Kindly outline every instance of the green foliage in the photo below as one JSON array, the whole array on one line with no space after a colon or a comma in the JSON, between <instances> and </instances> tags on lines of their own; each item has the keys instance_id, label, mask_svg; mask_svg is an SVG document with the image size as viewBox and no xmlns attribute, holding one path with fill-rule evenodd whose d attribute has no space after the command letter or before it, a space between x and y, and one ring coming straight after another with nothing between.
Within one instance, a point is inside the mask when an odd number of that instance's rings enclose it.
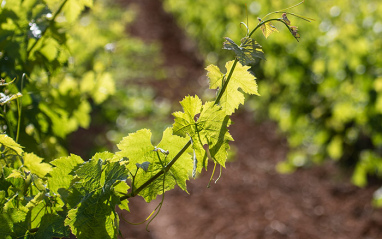
<instances>
[{"instance_id":1,"label":"green foliage","mask_svg":"<svg viewBox=\"0 0 382 239\"><path fill-rule=\"evenodd\" d=\"M381 160L382 132L381 122L382 110L381 65L381 51L377 50L381 44L382 20L380 13L382 7L378 0L368 1L347 1L325 2L307 1L298 6L298 10L312 16L317 21L308 24L297 14L279 12L265 17L260 16L272 9L281 9L297 2L293 1L268 1L260 0L251 2L240 0L205 1L199 0L187 0L183 1L165 0L166 9L175 15L190 36L197 40L208 61L214 63L225 62L226 56L221 54L220 39L216 36L229 35L234 41L238 41L245 31L232 23L242 21L246 17L244 4L248 4L248 26L256 26L259 20L264 21L271 17L277 16L281 21L271 21L261 26L264 36L269 39L261 43L267 50L267 60L256 64L254 70L256 75L264 79L258 83L263 97L248 104L252 109L256 109L256 117L261 118L268 117L277 122L281 131L286 134L291 151L286 161L277 166L281 172L292 172L295 168L314 163L320 163L329 158L338 161L341 165L354 170L353 181L357 186L366 186L368 175L380 177L379 164ZM286 34L276 33L275 28L286 24L294 38L300 41L297 45L290 42L290 37ZM296 23L303 31L300 37ZM289 54L287 58L279 58L284 54ZM252 35L259 42L260 36Z\"/></svg>"},{"instance_id":2,"label":"green foliage","mask_svg":"<svg viewBox=\"0 0 382 239\"><path fill-rule=\"evenodd\" d=\"M207 169L209 159L224 167L227 159L229 144L233 139L228 130L231 123L230 117L244 101L244 93L258 95L257 86L251 67L240 63L252 64L254 57L264 58L260 46L250 38L251 32L239 47L231 41L225 45L239 56L234 60L226 63L227 74L223 74L216 65L207 66L211 89L218 89L217 100L204 102L197 96L187 96L180 103L184 111L172 113L175 118L173 126L166 129L160 142L154 146L151 141L152 133L147 129L142 129L130 134L122 139L117 146L119 150L115 153L107 152L96 153L92 158L86 161L76 155L45 160L33 153L24 152L23 147L5 134L0 134L0 167L0 238L38 238L69 237L72 232L78 239L96 238L116 238L119 234L119 216L116 211L117 206L122 209L129 210L128 203L129 198L139 195L149 202L177 185L187 193L186 182L194 171L202 172L203 168ZM115 90L109 73L104 70L102 62L97 62L89 69L80 67L70 75L60 72L66 59L55 66L54 62L59 57L61 44L52 38L45 38L45 31L54 32L52 26L57 26L61 23L54 21L62 10L67 23L74 24L84 6L93 6L91 1L76 1L72 0L56 1L52 0L45 5L36 1L23 1L19 4L31 4L23 7L40 7L46 9L57 9L41 36L31 41L25 60L37 59L43 55L42 65L30 65L33 69L26 74L30 76L24 89L42 90L37 96L41 97L35 104L38 109L36 116L40 127L35 129L52 136L63 138L81 124L88 124L88 101L83 105L79 104L66 111L75 101L90 95L94 103L101 103ZM42 99L60 99L66 95L68 101L53 102ZM82 78L78 81L74 80L76 72L81 72ZM18 98L16 98L18 116L20 120L20 110ZM2 117L9 126L7 119L12 119L12 115L7 115ZM261 21L254 31L266 23ZM72 90L80 85L78 92ZM48 87L49 91L43 92L44 87ZM160 211L164 197L158 207ZM7 104L12 111L14 106ZM18 62L16 68L24 63ZM87 58L86 54L78 58ZM31 79L40 79L35 82ZM13 85L8 84L11 90ZM28 105L26 100L23 105Z\"/></svg>"},{"instance_id":3,"label":"green foliage","mask_svg":"<svg viewBox=\"0 0 382 239\"><path fill-rule=\"evenodd\" d=\"M0 119L2 130L14 138L19 133L18 141L37 155L49 158L66 155L66 137L80 127L87 128L91 121L90 113L96 108L110 119L123 112L130 115L137 107L127 111L127 104L131 108L131 101L143 101L146 96L139 87L131 87L129 92L122 90L127 78L131 79L142 73L137 67L147 60L148 54L155 64L157 49L154 45L148 45L128 37L125 32L125 25L133 19L132 11L125 11L115 4L98 1L93 4L93 1L55 0L39 1L5 1L1 9L0 26L2 36L0 38L0 70L2 83L7 89L1 97L0 103L6 103L22 95L18 103L14 102L6 106L4 115ZM146 67L145 74L152 74L153 69ZM115 95L112 103L107 101L110 95ZM109 105L120 106L111 110ZM98 122L105 125L110 122ZM11 79L16 81L10 85Z\"/></svg>"},{"instance_id":4,"label":"green foliage","mask_svg":"<svg viewBox=\"0 0 382 239\"><path fill-rule=\"evenodd\" d=\"M192 147L199 162L197 166L198 172L207 167L207 157L211 158L224 167L227 158L228 142L233 140L227 129L231 122L229 117L232 113L226 114L225 105L218 105L219 101L202 103L198 96L192 97L188 96L181 102L184 112L174 112L175 122L173 128L168 128L164 131L162 140L154 147L151 142L151 132L147 129L140 130L125 137L118 145L119 151L114 154L109 152L98 153L85 163L79 156L74 155L58 158L46 164L41 158L32 153L24 153L23 148L7 135L0 135L0 146L3 151L1 155L0 195L1 209L1 238L12 238L24 236L39 237L67 237L70 231L79 238L116 238L119 232L118 227L119 217L115 210L116 206L128 210L127 198L137 195L141 196L148 202L171 189L176 185L187 192L186 182L193 170L192 152L188 148L192 141ZM228 91L230 82L236 89L241 75L246 82L248 74L254 82L253 76L239 62L237 75L235 69L236 61L234 65L230 67L230 72L220 90ZM244 92L250 92L251 85L240 85ZM236 90L231 92L233 99L243 95ZM130 182L130 186L126 183L126 179ZM204 148L206 144L208 149Z\"/></svg>"},{"instance_id":5,"label":"green foliage","mask_svg":"<svg viewBox=\"0 0 382 239\"><path fill-rule=\"evenodd\" d=\"M7 136L2 135L0 141L3 151L1 162L2 172L0 180L2 198L1 203L2 232L0 238L15 238L25 235L33 236L40 238L65 237L69 236L69 230L79 238L89 238L90 234L94 238L115 238L118 232L118 216L115 211L115 205L121 204L120 197L122 196L121 189L126 193L129 188L125 181L128 175L128 171L125 160L111 160L114 154L108 153L96 154L92 159L86 162L76 155L56 159L49 164L40 162L42 159L33 154L23 153L21 147Z\"/></svg>"},{"instance_id":6,"label":"green foliage","mask_svg":"<svg viewBox=\"0 0 382 239\"><path fill-rule=\"evenodd\" d=\"M7 121L4 116L0 121L0 125L7 125L3 128L9 135L20 134L20 142L31 150L41 155L50 156L63 152L58 145L50 148L45 146L64 138L79 127L88 127L90 120L89 115L91 107L86 94L78 90L78 79L73 78L68 69L70 53L73 49L70 44L72 37L67 30L78 18L84 8L92 6L92 1L19 1L4 1L0 10L1 20L0 26L2 34L0 44L1 77L7 81L16 78L16 84L8 87L8 91L14 94L23 94L21 101L22 108L10 107L7 111ZM20 109L25 117L18 121ZM113 93L106 91L106 95ZM113 80L107 79L112 84Z\"/></svg>"}]
</instances>

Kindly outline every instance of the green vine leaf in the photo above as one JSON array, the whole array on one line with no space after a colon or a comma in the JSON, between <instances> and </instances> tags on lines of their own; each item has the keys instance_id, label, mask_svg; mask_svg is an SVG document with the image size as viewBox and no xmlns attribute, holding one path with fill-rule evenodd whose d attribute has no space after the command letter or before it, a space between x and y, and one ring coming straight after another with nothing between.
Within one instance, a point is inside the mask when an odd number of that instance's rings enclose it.
<instances>
[{"instance_id":1,"label":"green vine leaf","mask_svg":"<svg viewBox=\"0 0 382 239\"><path fill-rule=\"evenodd\" d=\"M115 195L119 197L126 196L129 189L130 188L125 181L120 181L120 182L116 184L113 188L113 192ZM128 204L128 200L125 199L125 200L120 201L119 205L118 203L118 207L122 210L125 210L130 211Z\"/></svg>"},{"instance_id":2,"label":"green vine leaf","mask_svg":"<svg viewBox=\"0 0 382 239\"><path fill-rule=\"evenodd\" d=\"M48 178L48 186L51 192L58 194L62 193L63 192L58 190L61 189L65 189L69 188L74 177L71 173L71 172L84 162L81 157L72 154L72 155L67 157L63 157L56 159L49 163L54 166Z\"/></svg>"},{"instance_id":3,"label":"green vine leaf","mask_svg":"<svg viewBox=\"0 0 382 239\"><path fill-rule=\"evenodd\" d=\"M120 188L118 185L124 182L127 178L128 172L123 161L109 161L111 154L107 152L106 153L98 154L94 157L80 166L75 172L76 181L70 189L71 196L68 198L68 202L72 207L65 220L65 225L70 226L72 233L76 235L78 239L87 238L89 234L94 238L115 238L118 231L118 215L115 211L115 206L121 204L120 197L120 193L115 191L114 186Z\"/></svg>"},{"instance_id":4,"label":"green vine leaf","mask_svg":"<svg viewBox=\"0 0 382 239\"><path fill-rule=\"evenodd\" d=\"M253 75L247 71L251 68L248 66L243 66L239 61L231 77L227 87L221 98L220 103L221 106L226 115L230 115L238 108L240 104L244 104L245 98L242 92L238 90L240 88L244 92L248 94L254 94L259 96L257 84ZM210 83L210 89L221 89L223 85L223 80L226 76L220 70L217 66L213 65L209 65L206 69L208 71L207 75L209 79ZM228 61L225 66L228 72L230 72L234 61Z\"/></svg>"},{"instance_id":5,"label":"green vine leaf","mask_svg":"<svg viewBox=\"0 0 382 239\"><path fill-rule=\"evenodd\" d=\"M215 105L214 102L207 102L203 105L198 96L193 97L189 96L180 102L185 112L176 112L172 114L175 116L175 122L173 126L174 134L187 138L187 137L191 137L193 142L192 147L195 151L197 162L197 171L201 173L202 167L207 168L209 155L215 161L224 167L227 157L227 151L229 147L228 141L233 141L232 137L229 133L227 128L231 122L229 118L221 108L221 106ZM205 144L209 150L204 149Z\"/></svg>"},{"instance_id":6,"label":"green vine leaf","mask_svg":"<svg viewBox=\"0 0 382 239\"><path fill-rule=\"evenodd\" d=\"M116 158L124 158L124 157L129 159L128 163L127 168L129 172L134 173L137 168L136 164L141 164L145 162L153 162L152 158L155 156L153 151L154 147L151 142L151 137L152 135L150 130L146 129L142 129L134 133L130 133L127 137L126 135L117 146L120 151L116 153Z\"/></svg>"},{"instance_id":7,"label":"green vine leaf","mask_svg":"<svg viewBox=\"0 0 382 239\"><path fill-rule=\"evenodd\" d=\"M5 134L0 134L0 144L4 146L5 147L9 148L16 152L19 156L21 156L23 152L22 146L21 146L17 143L10 137Z\"/></svg>"},{"instance_id":8,"label":"green vine leaf","mask_svg":"<svg viewBox=\"0 0 382 239\"><path fill-rule=\"evenodd\" d=\"M78 178L78 183L77 181L75 187L82 190L80 191L91 192L101 188L101 183L102 165L103 163L101 159L91 159L83 164L75 171L76 175Z\"/></svg>"},{"instance_id":9,"label":"green vine leaf","mask_svg":"<svg viewBox=\"0 0 382 239\"><path fill-rule=\"evenodd\" d=\"M1 238L23 238L25 234L24 228L29 227L26 220L29 210L25 206L20 203L19 197L17 195L7 200L2 209L2 213L0 215L0 234Z\"/></svg>"},{"instance_id":10,"label":"green vine leaf","mask_svg":"<svg viewBox=\"0 0 382 239\"><path fill-rule=\"evenodd\" d=\"M29 169L31 173L35 174L39 177L42 178L46 176L52 169L52 166L46 163L42 163L43 159L32 153L26 153L24 157L24 165Z\"/></svg>"},{"instance_id":11,"label":"green vine leaf","mask_svg":"<svg viewBox=\"0 0 382 239\"><path fill-rule=\"evenodd\" d=\"M265 60L264 52L263 51L261 45L259 45L256 41L249 37L245 37L241 39L241 44L239 47L233 40L229 39L231 38L225 37L226 41L223 44L223 49L230 50L234 51L237 58L243 66L244 65L250 65L255 63L257 57L258 58Z\"/></svg>"},{"instance_id":12,"label":"green vine leaf","mask_svg":"<svg viewBox=\"0 0 382 239\"><path fill-rule=\"evenodd\" d=\"M279 32L275 26L270 22L266 22L265 24L261 25L261 27L260 27L264 36L267 38L273 33L275 32Z\"/></svg>"},{"instance_id":13,"label":"green vine leaf","mask_svg":"<svg viewBox=\"0 0 382 239\"><path fill-rule=\"evenodd\" d=\"M137 188L146 182L156 174L164 169L171 160L188 141L187 139L174 135L171 128L167 128L164 132L161 142L155 147L151 144L151 131L147 129L143 129L131 134L124 138L118 145L118 147L121 151L116 153L117 156L121 158L125 157L129 158L128 170L133 173L137 172L134 181L133 187ZM192 161L190 155L186 153L181 156L169 170L166 175L162 175L153 182L138 194L141 196L148 202L154 199L165 191L172 190L176 184L183 190L187 192L186 186L186 182L192 169ZM147 170L137 170L139 167L149 163ZM165 154L155 148L160 148L169 153ZM165 177L165 188L163 190L163 177Z\"/></svg>"},{"instance_id":14,"label":"green vine leaf","mask_svg":"<svg viewBox=\"0 0 382 239\"><path fill-rule=\"evenodd\" d=\"M67 0L67 1L64 6L64 17L65 15L67 21L71 23L77 19L85 7L92 7L93 5L93 0ZM49 8L55 11L63 1L61 0L45 0L45 1Z\"/></svg>"},{"instance_id":15,"label":"green vine leaf","mask_svg":"<svg viewBox=\"0 0 382 239\"><path fill-rule=\"evenodd\" d=\"M70 226L72 232L77 238L82 239L88 239L91 234L91 238L97 239L110 238L116 238L118 231L118 215L115 211L114 208L116 204L112 198L110 198L108 194L99 191L92 194L87 195L82 201L77 208L72 209L69 211L65 220L65 225Z\"/></svg>"}]
</instances>

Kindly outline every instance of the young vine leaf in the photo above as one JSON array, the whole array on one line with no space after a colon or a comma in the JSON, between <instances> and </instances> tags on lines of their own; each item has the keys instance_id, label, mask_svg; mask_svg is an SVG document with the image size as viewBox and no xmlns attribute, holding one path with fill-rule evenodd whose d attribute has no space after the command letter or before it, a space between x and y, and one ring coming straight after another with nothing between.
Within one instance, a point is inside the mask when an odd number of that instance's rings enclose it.
<instances>
[{"instance_id":1,"label":"young vine leaf","mask_svg":"<svg viewBox=\"0 0 382 239\"><path fill-rule=\"evenodd\" d=\"M264 52L263 51L261 45L259 45L256 41L249 37L245 37L241 39L241 44L239 47L233 40L229 39L231 38L225 37L226 41L223 44L223 49L229 50L233 50L235 53L238 59L242 65L250 65L256 62L256 58L259 58L265 60Z\"/></svg>"},{"instance_id":2,"label":"young vine leaf","mask_svg":"<svg viewBox=\"0 0 382 239\"><path fill-rule=\"evenodd\" d=\"M203 167L207 169L208 160L208 152L203 148L207 144L209 153L213 160L223 166L224 166L227 158L227 151L229 147L228 141L233 141L232 137L229 133L227 128L231 122L229 118L221 108L213 102L207 102L203 105L198 96L193 97L187 96L179 103L182 105L184 112L176 112L172 114L175 116L175 122L173 126L174 134L187 138L192 137L192 146L195 151L197 162L197 171L200 173Z\"/></svg>"},{"instance_id":3,"label":"young vine leaf","mask_svg":"<svg viewBox=\"0 0 382 239\"><path fill-rule=\"evenodd\" d=\"M41 162L43 161L43 159L32 153L26 153L24 157L24 166L25 166L29 169L31 173L36 174L38 177L43 178L52 170L52 168L49 164Z\"/></svg>"},{"instance_id":4,"label":"young vine leaf","mask_svg":"<svg viewBox=\"0 0 382 239\"><path fill-rule=\"evenodd\" d=\"M239 88L243 91L248 94L252 94L259 95L258 91L258 87L254 76L247 71L251 68L248 66L243 66L239 61L232 75L229 83L226 89L221 98L220 103L222 109L226 115L230 115L238 108L240 104L244 104L245 97L243 93L237 89ZM225 76L216 65L210 65L205 69L208 71L207 75L209 79L210 83L210 89L221 89L223 84L223 80ZM230 72L234 61L228 61L225 66L228 72Z\"/></svg>"},{"instance_id":5,"label":"young vine leaf","mask_svg":"<svg viewBox=\"0 0 382 239\"><path fill-rule=\"evenodd\" d=\"M265 24L261 25L261 27L260 27L264 36L267 38L273 33L275 32L279 32L275 26L270 22L266 22Z\"/></svg>"},{"instance_id":6,"label":"young vine leaf","mask_svg":"<svg viewBox=\"0 0 382 239\"><path fill-rule=\"evenodd\" d=\"M150 162L144 162L141 164L137 163L136 165L137 167L143 169L146 173L148 170L148 168L150 164Z\"/></svg>"},{"instance_id":7,"label":"young vine leaf","mask_svg":"<svg viewBox=\"0 0 382 239\"><path fill-rule=\"evenodd\" d=\"M283 13L282 15L282 19L289 27L291 25L290 20L288 18L286 13Z\"/></svg>"},{"instance_id":8,"label":"young vine leaf","mask_svg":"<svg viewBox=\"0 0 382 239\"><path fill-rule=\"evenodd\" d=\"M17 155L21 156L23 152L22 146L17 143L10 137L5 134L0 134L0 144L6 148L12 149L13 151L17 153Z\"/></svg>"},{"instance_id":9,"label":"young vine leaf","mask_svg":"<svg viewBox=\"0 0 382 239\"><path fill-rule=\"evenodd\" d=\"M174 135L171 128L167 128L164 132L161 142L155 147L152 145L151 140L152 135L151 131L147 129L143 129L131 134L124 138L122 140L117 146L121 151L116 153L116 157L127 157L129 160L127 167L130 172L133 173L137 172L133 182L133 189L139 187L159 172L165 169L166 166L178 152L188 141L187 139ZM157 195L161 195L165 191L173 189L176 184L183 190L187 192L186 182L189 178L189 174L192 169L192 161L189 154L185 153L180 157L170 169L166 173L163 190L163 174L159 177L138 194L141 196L148 202L156 198ZM147 170L142 169L142 165L148 164ZM153 149L160 148L166 151L166 154L161 152L162 151Z\"/></svg>"}]
</instances>

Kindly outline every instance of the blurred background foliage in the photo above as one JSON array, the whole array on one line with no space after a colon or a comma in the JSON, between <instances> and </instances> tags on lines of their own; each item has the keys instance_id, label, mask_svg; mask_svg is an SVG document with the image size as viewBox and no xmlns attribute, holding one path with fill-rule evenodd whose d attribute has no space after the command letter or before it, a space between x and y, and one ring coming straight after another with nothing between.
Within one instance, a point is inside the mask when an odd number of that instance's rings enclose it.
<instances>
[{"instance_id":1,"label":"blurred background foliage","mask_svg":"<svg viewBox=\"0 0 382 239\"><path fill-rule=\"evenodd\" d=\"M278 165L278 170L285 173L293 172L296 168L324 162L328 159L336 160L343 169L353 172L352 181L359 186L366 186L369 176L382 177L382 15L382 6L378 0L364 1L360 0L318 1L309 0L290 11L316 20L310 23L295 17L288 15L291 25L298 26L301 38L298 44L282 24L274 24L280 32L272 34L266 41L260 30L252 36L263 46L267 60L259 62L254 71L258 79L260 98L254 98L246 105L248 110L255 113L258 120L269 118L277 122L280 130L286 135L291 150L286 160ZM257 17L261 18L269 12L284 9L297 3L296 1L270 1L224 0L218 1L186 0L182 1L164 0L166 10L174 14L178 22L199 45L208 63L217 63L221 65L228 59L229 54L222 50L223 37L227 36L237 42L246 35L246 28L238 26L240 22L246 22L246 5L248 9L248 24L251 31L258 23ZM382 195L377 190L374 203L382 205ZM269 16L273 18L280 18L282 13Z\"/></svg>"},{"instance_id":2,"label":"blurred background foliage","mask_svg":"<svg viewBox=\"0 0 382 239\"><path fill-rule=\"evenodd\" d=\"M132 22L135 16L135 9L127 9L113 1L99 0L84 0L80 1L68 0L2 0L0 10L0 74L5 83L15 79L15 83L6 87L5 93L11 95L21 91L23 95L19 103L22 104L19 143L26 147L26 152L33 152L49 160L59 156L67 155L68 148L77 144L82 145L79 138L68 136L80 128L87 128L91 125L97 125L102 127L101 133L86 131L90 138L87 143L93 148L82 149L82 156L89 158L95 151L107 148L107 142L117 143L124 136L146 124L144 118L166 123L165 116L169 115L169 107L166 107L166 102L160 102L162 108L154 104L154 91L150 88L141 86L143 82L138 82L148 77L162 79L165 73L159 68L161 61L159 54L160 47L156 43L148 44L129 36L126 32L126 25ZM4 106L0 123L3 132L15 138L17 134L19 114L17 106L19 102L14 101ZM162 127L159 122L156 127Z\"/></svg>"}]
</instances>

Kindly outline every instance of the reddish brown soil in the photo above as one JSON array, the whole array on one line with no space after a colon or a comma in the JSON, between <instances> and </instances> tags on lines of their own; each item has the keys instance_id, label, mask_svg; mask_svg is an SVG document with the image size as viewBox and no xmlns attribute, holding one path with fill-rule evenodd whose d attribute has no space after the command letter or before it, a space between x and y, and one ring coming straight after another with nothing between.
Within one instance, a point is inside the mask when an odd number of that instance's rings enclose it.
<instances>
[{"instance_id":1,"label":"reddish brown soil","mask_svg":"<svg viewBox=\"0 0 382 239\"><path fill-rule=\"evenodd\" d=\"M158 239L189 239L193 238L210 239L236 238L241 239L265 238L336 239L382 239L382 210L372 208L371 203L372 194L378 186L361 189L351 185L348 178L339 172L338 168L330 162L322 166L299 170L291 175L280 175L275 170L276 163L285 159L287 149L285 140L277 134L275 125L268 122L259 124L254 122L249 113L241 111L233 117L235 124L230 127L230 131L236 141L232 145L236 152L236 161L227 164L227 168L223 170L222 178L208 189L206 188L212 169L188 183L189 194L177 189L166 193L164 206L159 214L149 226L150 233L145 230L145 225L133 226L124 221L120 222L122 238L137 239L153 238ZM203 84L200 80L204 73L203 64L195 53L195 48L176 25L174 19L162 9L161 0L135 0L126 2L135 6L139 12L136 23L128 29L130 33L147 41L157 40L162 43L165 66L170 73L168 81L152 83L158 88L158 95L169 97L174 101L178 101L188 94L194 94ZM131 213L121 212L121 216L132 222L144 220L161 200L146 204L139 198L132 198L130 202ZM178 75L173 72L183 72Z\"/></svg>"}]
</instances>

